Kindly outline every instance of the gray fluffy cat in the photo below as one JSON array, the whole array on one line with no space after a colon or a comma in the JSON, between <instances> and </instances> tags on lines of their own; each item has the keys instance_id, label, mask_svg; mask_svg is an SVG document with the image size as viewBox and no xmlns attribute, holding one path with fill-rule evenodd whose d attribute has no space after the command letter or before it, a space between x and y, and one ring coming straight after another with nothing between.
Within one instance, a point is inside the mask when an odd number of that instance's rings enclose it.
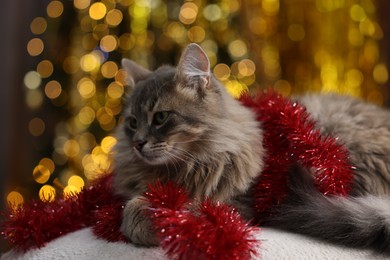
<instances>
[{"instance_id":1,"label":"gray fluffy cat","mask_svg":"<svg viewBox=\"0 0 390 260\"><path fill-rule=\"evenodd\" d=\"M115 148L115 191L128 199L124 212L121 230L135 244L150 246L158 244L150 223L142 212L148 205L141 195L147 190L147 184L158 180L173 180L184 186L195 200L207 197L236 206L245 218L252 219L250 188L262 171L266 152L262 144L262 129L253 112L228 95L223 87L210 72L210 64L204 51L197 44L191 44L183 51L178 67L163 66L152 72L125 58L122 64L128 75L128 83L133 89L124 112L124 120L117 133L118 142ZM367 248L390 254L390 201L388 197L390 191L390 113L380 108L351 98L332 95L311 95L297 98L308 110L322 133L332 135L349 150L351 163L357 169L351 197L325 197L315 189L307 170L297 166L292 168L290 194L275 216L268 221L269 225L313 236L317 238L356 247Z\"/></svg>"}]
</instances>

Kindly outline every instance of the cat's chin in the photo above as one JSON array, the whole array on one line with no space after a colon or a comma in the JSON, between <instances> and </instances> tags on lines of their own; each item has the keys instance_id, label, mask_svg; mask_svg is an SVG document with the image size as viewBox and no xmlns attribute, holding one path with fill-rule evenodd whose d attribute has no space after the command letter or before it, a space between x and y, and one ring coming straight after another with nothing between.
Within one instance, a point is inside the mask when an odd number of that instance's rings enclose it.
<instances>
[{"instance_id":1,"label":"cat's chin","mask_svg":"<svg viewBox=\"0 0 390 260\"><path fill-rule=\"evenodd\" d=\"M165 165L170 163L170 159L165 156L148 156L140 153L136 153L139 158L145 163L149 165L157 166L158 165Z\"/></svg>"}]
</instances>

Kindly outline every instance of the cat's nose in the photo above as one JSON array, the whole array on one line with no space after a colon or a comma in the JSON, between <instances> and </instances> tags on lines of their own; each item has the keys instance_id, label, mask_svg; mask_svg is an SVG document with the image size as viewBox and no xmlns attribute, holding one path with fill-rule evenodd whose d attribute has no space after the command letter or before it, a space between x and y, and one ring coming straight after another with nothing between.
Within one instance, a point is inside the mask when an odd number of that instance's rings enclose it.
<instances>
[{"instance_id":1,"label":"cat's nose","mask_svg":"<svg viewBox=\"0 0 390 260\"><path fill-rule=\"evenodd\" d=\"M135 142L134 140L133 146L139 151L141 151L144 146L147 142L148 141L142 140L136 140Z\"/></svg>"}]
</instances>

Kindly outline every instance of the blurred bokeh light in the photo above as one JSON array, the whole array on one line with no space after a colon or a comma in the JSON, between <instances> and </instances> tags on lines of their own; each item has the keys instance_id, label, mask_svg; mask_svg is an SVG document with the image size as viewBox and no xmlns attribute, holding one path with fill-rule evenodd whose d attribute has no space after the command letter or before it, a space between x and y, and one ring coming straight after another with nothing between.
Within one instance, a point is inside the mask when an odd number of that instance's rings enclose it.
<instances>
[{"instance_id":1,"label":"blurred bokeh light","mask_svg":"<svg viewBox=\"0 0 390 260\"><path fill-rule=\"evenodd\" d=\"M70 196L80 191L87 182L112 170L111 150L116 141L113 136L115 128L120 121L124 94L129 91L125 83L125 73L120 67L121 57L127 57L152 70L162 64L175 64L183 48L192 41L201 45L209 56L213 72L233 96L238 97L243 91L273 88L287 96L305 92L334 92L351 95L382 105L388 101L388 65L379 43L385 37L377 15L378 6L375 0L342 0L338 1L320 0L307 1L301 0L282 1L276 0L238 1L219 0L215 1L111 0L94 1L86 0L69 1L47 1L46 13L32 19L29 28L31 36L24 50L35 62L24 75L24 96L23 101L30 112L26 128L34 142L34 161L29 172L16 175L23 176L24 180L11 180L4 198L10 203L19 204L33 196L49 202L59 195Z\"/></svg>"}]
</instances>

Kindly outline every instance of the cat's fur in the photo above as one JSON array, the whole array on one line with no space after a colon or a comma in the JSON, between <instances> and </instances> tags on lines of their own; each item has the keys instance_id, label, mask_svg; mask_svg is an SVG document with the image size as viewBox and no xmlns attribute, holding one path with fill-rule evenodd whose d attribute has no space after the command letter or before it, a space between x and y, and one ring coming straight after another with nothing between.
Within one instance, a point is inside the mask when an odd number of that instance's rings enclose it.
<instances>
[{"instance_id":1,"label":"cat's fur","mask_svg":"<svg viewBox=\"0 0 390 260\"><path fill-rule=\"evenodd\" d=\"M191 44L184 50L177 68L164 66L153 72L148 71L126 58L122 64L128 75L128 84L134 87L124 111L124 121L118 130L115 151L115 176L114 183L116 191L129 199L124 211L121 231L137 245L154 245L158 243L147 219L141 211L148 205L141 197L148 184L158 180L173 180L184 186L196 200L207 197L235 205L247 219L253 218L248 191L262 171L263 161L267 154L262 145L262 130L253 113L227 94L224 88L211 73L207 56L197 44ZM333 136L348 148L352 165L357 168L351 198L325 197L314 188L309 173L298 165L291 170L291 194L268 224L351 246L375 248L390 255L390 201L387 197L390 193L390 112L377 107L351 98L333 95L327 96L312 95L297 98L308 110L322 132Z\"/></svg>"}]
</instances>

